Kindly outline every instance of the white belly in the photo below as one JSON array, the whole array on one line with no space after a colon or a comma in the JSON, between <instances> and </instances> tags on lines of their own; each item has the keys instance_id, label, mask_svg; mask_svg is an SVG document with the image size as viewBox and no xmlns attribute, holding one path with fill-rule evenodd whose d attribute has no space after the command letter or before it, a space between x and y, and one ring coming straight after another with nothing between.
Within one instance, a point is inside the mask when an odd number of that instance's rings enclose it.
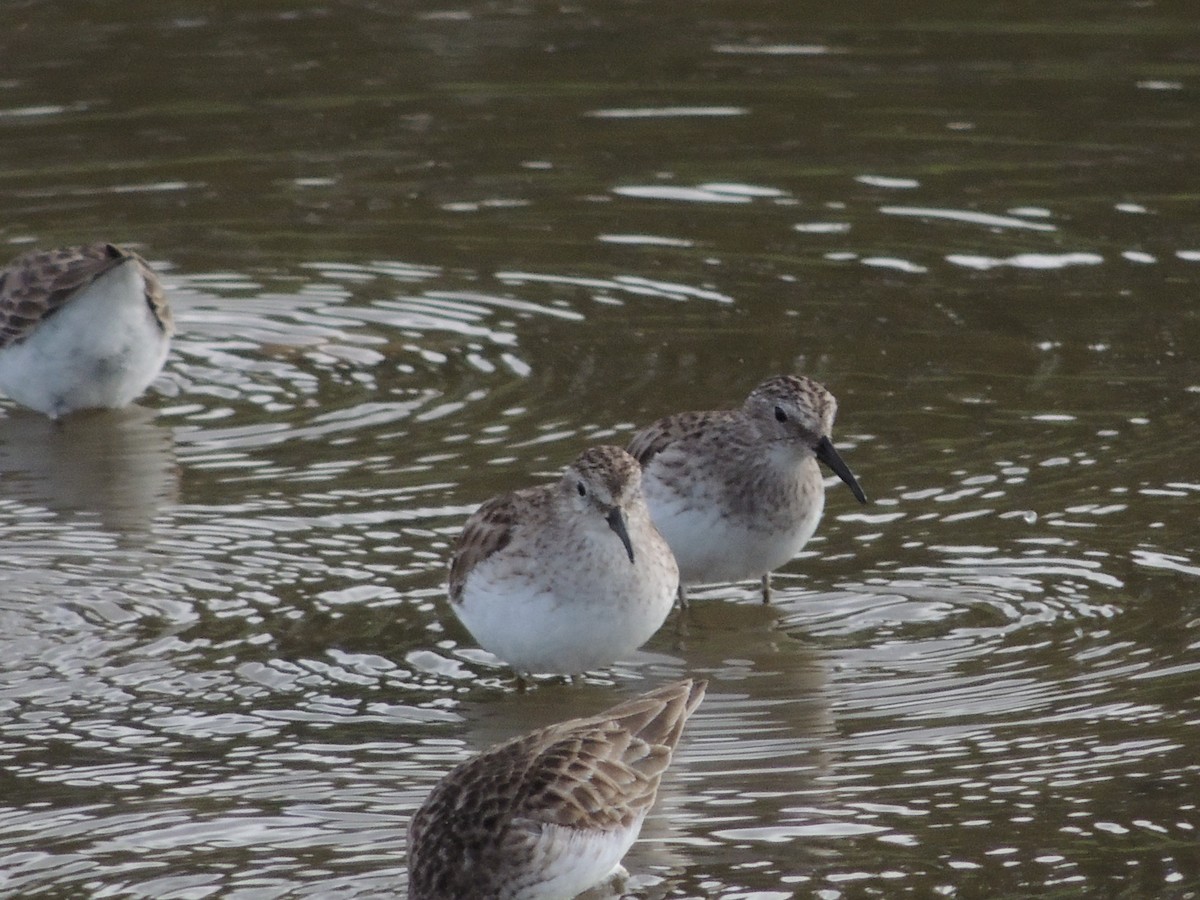
<instances>
[{"instance_id":1,"label":"white belly","mask_svg":"<svg viewBox=\"0 0 1200 900\"><path fill-rule=\"evenodd\" d=\"M529 883L516 878L510 890L501 895L507 900L568 900L598 884L616 869L638 835L644 816L639 818L628 828L610 832L586 831L551 825L544 826L541 834L533 848L528 867Z\"/></svg>"},{"instance_id":2,"label":"white belly","mask_svg":"<svg viewBox=\"0 0 1200 900\"><path fill-rule=\"evenodd\" d=\"M632 653L649 639L662 624L672 608L679 579L671 558L653 559L649 553L638 555L637 565L631 564L619 542L612 538L613 559L597 572L546 562L535 567L536 575L513 564L510 557L502 553L480 563L468 578L459 601L451 606L480 645L522 673L573 674L606 667Z\"/></svg>"},{"instance_id":3,"label":"white belly","mask_svg":"<svg viewBox=\"0 0 1200 900\"><path fill-rule=\"evenodd\" d=\"M808 493L804 502L787 521L773 526L726 513L714 502L699 502L689 497L682 497L648 474L644 478L644 490L653 520L673 551L679 566L681 582L686 585L744 580L761 577L788 562L802 549L815 532L825 505L823 485Z\"/></svg>"},{"instance_id":4,"label":"white belly","mask_svg":"<svg viewBox=\"0 0 1200 900\"><path fill-rule=\"evenodd\" d=\"M169 340L157 322L144 297L144 282L136 264L128 261L105 274L41 323L25 341L0 350L0 390L18 403L55 417L78 409L126 406L142 393L160 371L167 354Z\"/></svg>"}]
</instances>

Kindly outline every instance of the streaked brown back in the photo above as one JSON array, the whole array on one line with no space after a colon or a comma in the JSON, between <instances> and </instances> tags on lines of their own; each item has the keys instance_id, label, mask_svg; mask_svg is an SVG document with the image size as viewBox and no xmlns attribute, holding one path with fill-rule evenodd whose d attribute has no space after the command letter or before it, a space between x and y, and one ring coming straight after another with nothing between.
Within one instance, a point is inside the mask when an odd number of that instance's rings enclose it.
<instances>
[{"instance_id":1,"label":"streaked brown back","mask_svg":"<svg viewBox=\"0 0 1200 900\"><path fill-rule=\"evenodd\" d=\"M142 257L109 243L98 242L87 245L29 252L12 261L0 274L0 349L25 339L39 323L56 311L80 290L117 266L131 262L139 266L146 283L146 301L167 335L174 331L172 316L160 281Z\"/></svg>"}]
</instances>

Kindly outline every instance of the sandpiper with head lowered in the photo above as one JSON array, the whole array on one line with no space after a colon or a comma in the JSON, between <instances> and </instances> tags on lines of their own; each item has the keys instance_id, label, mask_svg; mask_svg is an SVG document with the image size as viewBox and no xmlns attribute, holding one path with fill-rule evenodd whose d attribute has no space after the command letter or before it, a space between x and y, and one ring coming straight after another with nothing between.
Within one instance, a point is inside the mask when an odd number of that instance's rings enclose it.
<instances>
[{"instance_id":1,"label":"sandpiper with head lowered","mask_svg":"<svg viewBox=\"0 0 1200 900\"><path fill-rule=\"evenodd\" d=\"M830 441L837 404L832 394L817 382L804 376L780 375L766 379L754 389L739 409L683 413L665 417L636 434L628 450L643 466L643 490L654 521L675 554L681 574L680 602L686 606L686 585L761 578L764 603L770 600L770 573L794 557L814 534L825 504L824 481L817 461L824 463L846 483L860 502L866 503L865 493Z\"/></svg>"},{"instance_id":2,"label":"sandpiper with head lowered","mask_svg":"<svg viewBox=\"0 0 1200 900\"><path fill-rule=\"evenodd\" d=\"M523 674L575 674L609 665L640 647L661 626L673 604L679 581L676 563L668 545L653 524L641 490L641 470L637 462L621 448L600 445L584 451L565 471L558 483L525 489L488 500L471 516L459 537L450 567L449 592L452 609L481 646Z\"/></svg>"},{"instance_id":3,"label":"sandpiper with head lowered","mask_svg":"<svg viewBox=\"0 0 1200 900\"><path fill-rule=\"evenodd\" d=\"M173 320L160 281L141 255L105 242L24 254L0 272L0 391L19 403L55 418L80 409L121 407L133 402L149 385L163 367L173 329Z\"/></svg>"},{"instance_id":4,"label":"sandpiper with head lowered","mask_svg":"<svg viewBox=\"0 0 1200 900\"><path fill-rule=\"evenodd\" d=\"M412 820L408 836L409 896L412 900L463 900L469 898L516 900L567 900L606 880L634 842L655 799L663 772L669 765L686 721L704 697L706 682L685 680L640 696L594 716L566 721L500 744L452 769L436 786Z\"/></svg>"}]
</instances>

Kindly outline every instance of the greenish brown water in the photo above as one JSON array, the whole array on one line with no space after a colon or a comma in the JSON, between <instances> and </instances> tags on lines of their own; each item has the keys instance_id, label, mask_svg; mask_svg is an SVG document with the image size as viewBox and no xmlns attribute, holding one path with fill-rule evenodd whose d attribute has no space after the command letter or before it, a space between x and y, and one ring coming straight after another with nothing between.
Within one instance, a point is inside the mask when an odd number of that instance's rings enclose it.
<instances>
[{"instance_id":1,"label":"greenish brown water","mask_svg":"<svg viewBox=\"0 0 1200 900\"><path fill-rule=\"evenodd\" d=\"M138 409L51 425L3 403L0 408L0 888L2 896L367 897L403 895L405 822L441 773L486 744L692 673L713 681L652 817L628 860L636 897L1196 896L1200 891L1200 549L1197 545L1200 233L1200 19L1184 4L970 4L598 3L343 4L19 2L5 4L0 74L0 238L9 252L102 238L135 244L165 273L181 330L164 375ZM549 477L588 443L625 440L636 426L673 410L733 405L765 374L810 373L839 397L838 444L875 503L865 508L832 484L824 524L803 556L776 576L777 604L762 608L752 584L706 588L685 623L672 622L635 658L575 685L543 684L523 696L451 618L443 600L446 553L466 514L489 495Z\"/></svg>"}]
</instances>

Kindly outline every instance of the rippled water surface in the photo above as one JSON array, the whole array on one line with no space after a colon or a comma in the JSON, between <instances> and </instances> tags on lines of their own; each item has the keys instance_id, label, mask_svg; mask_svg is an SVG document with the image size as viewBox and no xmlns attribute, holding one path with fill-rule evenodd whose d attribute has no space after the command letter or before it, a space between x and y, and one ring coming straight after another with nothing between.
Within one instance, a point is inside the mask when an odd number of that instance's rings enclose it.
<instances>
[{"instance_id":1,"label":"rippled water surface","mask_svg":"<svg viewBox=\"0 0 1200 900\"><path fill-rule=\"evenodd\" d=\"M5 5L0 76L0 238L9 253L100 238L137 245L165 275L181 330L163 375L137 408L50 423L0 400L0 893L10 897L402 897L406 820L442 772L487 744L693 673L713 682L628 865L636 897L1195 896L1200 892L1200 561L1198 507L1200 20L1186 5L1136 3L821 5L774 2L525 4L229 3L16 0ZM587 443L626 441L635 427L670 411L735 405L767 373L801 371L824 381L840 400L836 441L874 503L863 508L834 480L818 538L776 577L776 603L764 608L752 583L707 587L634 658L571 685L543 680L524 695L452 618L443 599L447 550L467 514L490 494L550 478Z\"/></svg>"}]
</instances>

